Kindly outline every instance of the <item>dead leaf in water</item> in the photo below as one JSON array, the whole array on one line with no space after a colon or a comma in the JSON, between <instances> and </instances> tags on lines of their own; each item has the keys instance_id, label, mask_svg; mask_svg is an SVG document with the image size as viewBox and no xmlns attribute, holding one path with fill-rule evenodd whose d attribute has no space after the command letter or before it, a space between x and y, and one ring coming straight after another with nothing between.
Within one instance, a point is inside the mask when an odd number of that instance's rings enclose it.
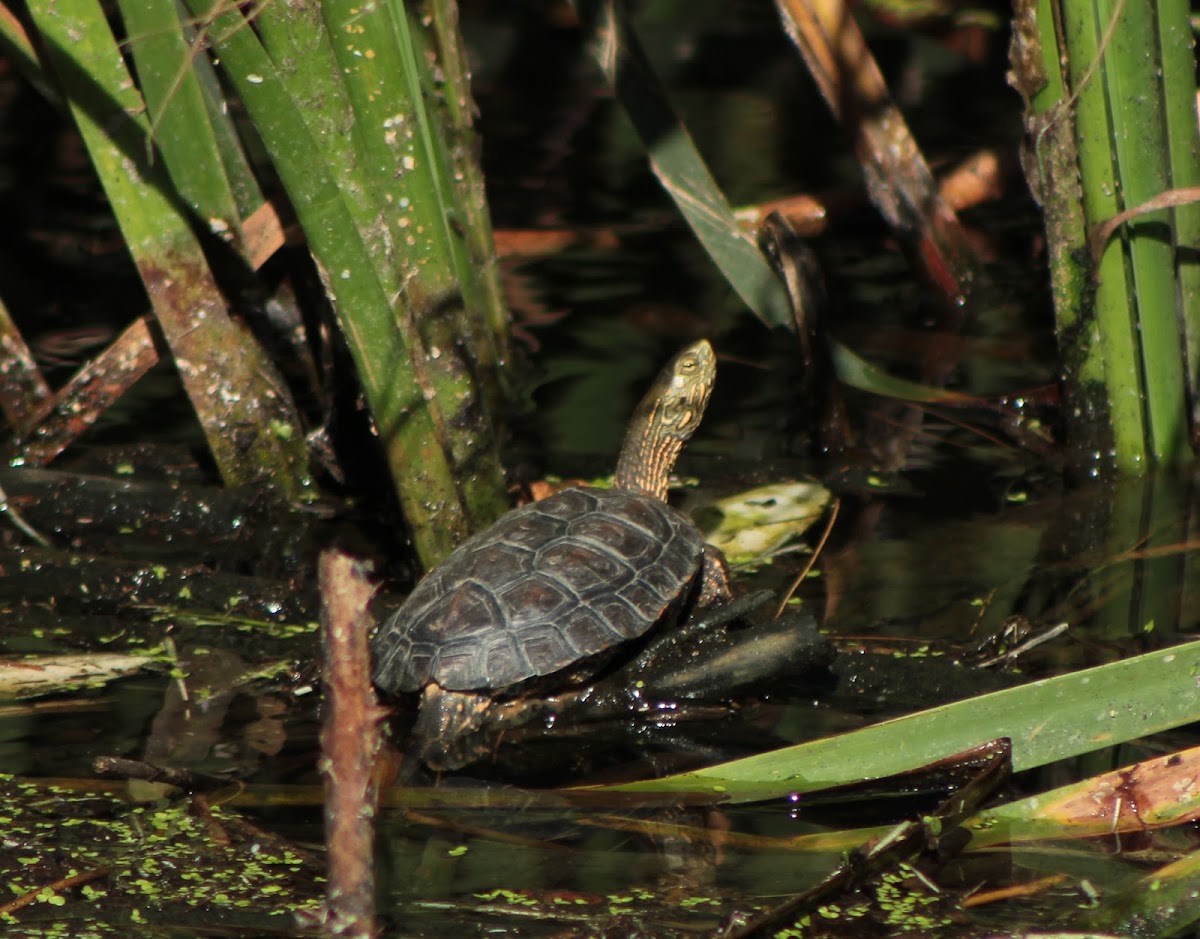
<instances>
[{"instance_id":1,"label":"dead leaf in water","mask_svg":"<svg viewBox=\"0 0 1200 939\"><path fill-rule=\"evenodd\" d=\"M145 656L99 653L95 654L71 654L14 660L0 660L0 700L38 697L76 690L82 685L97 686L130 675L145 666L149 660Z\"/></svg>"}]
</instances>

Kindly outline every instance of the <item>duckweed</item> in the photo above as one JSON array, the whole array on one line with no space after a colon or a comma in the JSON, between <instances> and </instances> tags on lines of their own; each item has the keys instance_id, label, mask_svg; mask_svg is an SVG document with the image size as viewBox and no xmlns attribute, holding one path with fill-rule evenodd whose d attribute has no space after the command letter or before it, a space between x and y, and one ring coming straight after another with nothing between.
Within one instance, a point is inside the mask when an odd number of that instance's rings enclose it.
<instances>
[{"instance_id":1,"label":"duckweed","mask_svg":"<svg viewBox=\"0 0 1200 939\"><path fill-rule=\"evenodd\" d=\"M221 911L224 923L251 929L263 916L289 914L318 906L321 896L317 870L292 852L252 853L251 844L213 844L208 823L193 816L186 800L135 806L111 797L73 791L0 775L0 803L5 804L4 838L0 845L0 879L10 897L34 896L37 902L0 919L7 926L28 925L28 935L46 939L58 935L78 937L128 935L130 924L149 925L186 919L186 910ZM103 876L73 888L56 890L47 885L98 872ZM55 907L55 924L45 923L46 907ZM227 809L212 816L233 817Z\"/></svg>"}]
</instances>

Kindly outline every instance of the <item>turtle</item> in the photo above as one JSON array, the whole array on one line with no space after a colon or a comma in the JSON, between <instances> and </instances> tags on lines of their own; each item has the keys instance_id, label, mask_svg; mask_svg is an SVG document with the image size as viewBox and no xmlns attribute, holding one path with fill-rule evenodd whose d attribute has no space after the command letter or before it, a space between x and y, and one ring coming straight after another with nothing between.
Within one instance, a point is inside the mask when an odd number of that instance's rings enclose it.
<instances>
[{"instance_id":1,"label":"turtle","mask_svg":"<svg viewBox=\"0 0 1200 939\"><path fill-rule=\"evenodd\" d=\"M685 347L664 367L632 415L618 460L612 488L570 487L504 514L496 523L464 541L430 572L371 638L373 683L387 696L420 691L419 711L413 730L415 755L434 771L459 769L481 755L466 742L519 717L521 702L555 687L577 686L597 673L614 653L660 626L667 628L689 609L719 606L732 598L722 553L707 544L693 522L666 502L669 477L680 451L700 423L715 380L715 353L706 339Z\"/></svg>"}]
</instances>

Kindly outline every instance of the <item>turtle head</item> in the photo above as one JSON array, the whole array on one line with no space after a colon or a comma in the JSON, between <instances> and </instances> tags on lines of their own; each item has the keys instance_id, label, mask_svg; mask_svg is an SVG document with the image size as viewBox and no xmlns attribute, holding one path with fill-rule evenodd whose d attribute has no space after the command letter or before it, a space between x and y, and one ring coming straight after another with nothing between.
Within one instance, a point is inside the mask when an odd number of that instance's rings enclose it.
<instances>
[{"instance_id":1,"label":"turtle head","mask_svg":"<svg viewBox=\"0 0 1200 939\"><path fill-rule=\"evenodd\" d=\"M647 421L656 425L654 432L679 438L681 443L686 442L701 422L715 379L716 360L712 347L707 340L700 340L679 352L662 371L634 414L630 429L631 434L644 414Z\"/></svg>"},{"instance_id":2,"label":"turtle head","mask_svg":"<svg viewBox=\"0 0 1200 939\"><path fill-rule=\"evenodd\" d=\"M639 490L665 500L669 475L683 446L699 425L715 381L716 361L712 347L707 340L701 340L680 351L662 370L633 414L617 466L615 484L619 488Z\"/></svg>"}]
</instances>

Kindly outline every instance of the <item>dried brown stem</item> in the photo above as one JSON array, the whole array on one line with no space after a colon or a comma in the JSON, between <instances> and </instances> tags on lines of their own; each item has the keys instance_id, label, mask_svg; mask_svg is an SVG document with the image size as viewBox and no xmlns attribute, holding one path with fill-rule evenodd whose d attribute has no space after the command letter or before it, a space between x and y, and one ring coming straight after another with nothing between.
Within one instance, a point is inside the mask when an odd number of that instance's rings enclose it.
<instances>
[{"instance_id":1,"label":"dried brown stem","mask_svg":"<svg viewBox=\"0 0 1200 939\"><path fill-rule=\"evenodd\" d=\"M18 444L17 450L26 466L43 466L52 460L90 427L131 386L160 360L146 319L139 318L126 328L108 348L82 368L54 397L49 411L38 416L36 427L31 427L28 439Z\"/></svg>"},{"instance_id":2,"label":"dried brown stem","mask_svg":"<svg viewBox=\"0 0 1200 939\"><path fill-rule=\"evenodd\" d=\"M33 425L49 410L52 393L41 373L32 354L4 305L0 301L0 411L8 422L19 432Z\"/></svg>"},{"instance_id":3,"label":"dried brown stem","mask_svg":"<svg viewBox=\"0 0 1200 939\"><path fill-rule=\"evenodd\" d=\"M95 774L106 777L143 780L148 782L161 783L181 789L188 792L204 792L224 789L233 785L230 780L189 770L163 766L139 760L107 756L94 758L92 765Z\"/></svg>"},{"instance_id":4,"label":"dried brown stem","mask_svg":"<svg viewBox=\"0 0 1200 939\"><path fill-rule=\"evenodd\" d=\"M850 131L872 202L918 257L928 277L945 295L952 309L965 294L974 268L968 245L954 213L940 197L933 176L900 111L889 94L881 72L844 0L775 0L786 30L797 46L830 109Z\"/></svg>"},{"instance_id":5,"label":"dried brown stem","mask_svg":"<svg viewBox=\"0 0 1200 939\"><path fill-rule=\"evenodd\" d=\"M0 915L10 915L25 907L39 901L47 890L57 893L109 876L111 870L106 867L101 867L83 872L42 885L17 897L10 902L0 905Z\"/></svg>"},{"instance_id":6,"label":"dried brown stem","mask_svg":"<svg viewBox=\"0 0 1200 939\"><path fill-rule=\"evenodd\" d=\"M373 765L380 746L379 726L384 712L376 702L371 687L367 638L371 619L366 608L373 592L361 564L339 550L328 550L320 557L318 577L322 600L323 679L326 713L321 735L322 764L326 793L326 840L328 855L328 883L325 931L330 935L367 937L375 934L373 847L377 792L374 781Z\"/></svg>"}]
</instances>

